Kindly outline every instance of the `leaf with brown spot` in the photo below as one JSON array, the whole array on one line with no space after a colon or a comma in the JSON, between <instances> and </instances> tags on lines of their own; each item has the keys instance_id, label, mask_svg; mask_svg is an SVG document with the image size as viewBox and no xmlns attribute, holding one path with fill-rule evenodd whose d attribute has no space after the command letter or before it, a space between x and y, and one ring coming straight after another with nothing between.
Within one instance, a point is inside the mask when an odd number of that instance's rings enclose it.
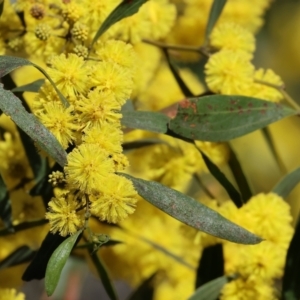
<instances>
[{"instance_id":1,"label":"leaf with brown spot","mask_svg":"<svg viewBox=\"0 0 300 300\"><path fill-rule=\"evenodd\" d=\"M195 140L201 140L217 142L230 140L264 127L272 123L291 115L296 115L298 111L279 103L275 103L251 97L240 96L214 95L197 98L193 98L182 101L178 104L178 110L175 118L171 119L169 123L169 128L178 135Z\"/></svg>"}]
</instances>

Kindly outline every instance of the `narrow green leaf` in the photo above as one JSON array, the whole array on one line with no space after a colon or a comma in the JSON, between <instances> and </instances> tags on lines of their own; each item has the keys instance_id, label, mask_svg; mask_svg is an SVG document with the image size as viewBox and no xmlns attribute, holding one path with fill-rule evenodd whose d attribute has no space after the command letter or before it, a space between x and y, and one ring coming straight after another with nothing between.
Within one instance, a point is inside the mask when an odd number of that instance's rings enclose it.
<instances>
[{"instance_id":1,"label":"narrow green leaf","mask_svg":"<svg viewBox=\"0 0 300 300\"><path fill-rule=\"evenodd\" d=\"M99 276L107 293L111 300L118 300L118 297L114 287L111 279L105 266L98 256L97 253L98 252L93 251L93 247L90 247L90 251L89 253L92 260L97 270Z\"/></svg>"},{"instance_id":2,"label":"narrow green leaf","mask_svg":"<svg viewBox=\"0 0 300 300\"><path fill-rule=\"evenodd\" d=\"M160 144L167 144L166 142L160 139L156 139L155 138L151 139L144 139L136 140L132 142L128 142L123 144L122 147L123 147L123 151L128 151L145 147Z\"/></svg>"},{"instance_id":3,"label":"narrow green leaf","mask_svg":"<svg viewBox=\"0 0 300 300\"><path fill-rule=\"evenodd\" d=\"M189 300L217 300L224 285L229 282L229 278L227 276L223 276L213 280L198 288L192 296L187 299Z\"/></svg>"},{"instance_id":4,"label":"narrow green leaf","mask_svg":"<svg viewBox=\"0 0 300 300\"><path fill-rule=\"evenodd\" d=\"M286 174L287 172L286 168L275 146L272 135L269 129L269 127L264 127L266 128L262 128L262 133L269 148L277 163L279 167L282 174Z\"/></svg>"},{"instance_id":5,"label":"narrow green leaf","mask_svg":"<svg viewBox=\"0 0 300 300\"><path fill-rule=\"evenodd\" d=\"M33 257L35 255L36 251L34 251L27 246L21 246L14 251L4 259L0 262L0 270L13 266L24 263L30 261Z\"/></svg>"},{"instance_id":6,"label":"narrow green leaf","mask_svg":"<svg viewBox=\"0 0 300 300\"><path fill-rule=\"evenodd\" d=\"M53 294L58 283L62 270L65 265L70 254L78 238L82 231L78 231L78 232L64 240L53 253L47 265L45 279L45 287L47 295L50 296Z\"/></svg>"},{"instance_id":7,"label":"narrow green leaf","mask_svg":"<svg viewBox=\"0 0 300 300\"><path fill-rule=\"evenodd\" d=\"M58 162L61 166L65 165L67 161L67 157L66 153L61 145L54 136L34 115L27 113L23 106L21 102L12 92L4 90L2 84L0 84L0 108L6 115L10 116L13 121L27 134L45 151Z\"/></svg>"},{"instance_id":8,"label":"narrow green leaf","mask_svg":"<svg viewBox=\"0 0 300 300\"><path fill-rule=\"evenodd\" d=\"M12 221L12 212L11 203L7 189L5 184L1 175L0 176L0 217L3 221L4 223L6 228L11 232L13 232Z\"/></svg>"},{"instance_id":9,"label":"narrow green leaf","mask_svg":"<svg viewBox=\"0 0 300 300\"><path fill-rule=\"evenodd\" d=\"M217 142L230 140L266 126L285 117L298 114L299 112L282 104L267 101L249 97L241 96L214 95L204 97L184 100L179 103L177 115L169 122L169 128L176 133L182 136L195 140L201 140Z\"/></svg>"},{"instance_id":10,"label":"narrow green leaf","mask_svg":"<svg viewBox=\"0 0 300 300\"><path fill-rule=\"evenodd\" d=\"M248 183L248 181L244 173L240 163L235 153L231 147L229 147L229 152L230 150L228 164L237 184L241 193L243 201L243 203L246 203L252 196L252 192Z\"/></svg>"},{"instance_id":11,"label":"narrow green leaf","mask_svg":"<svg viewBox=\"0 0 300 300\"><path fill-rule=\"evenodd\" d=\"M140 240L144 241L145 242L151 246L155 249L161 252L170 257L179 263L187 267L192 270L196 269L192 266L192 265L188 263L181 257L171 252L164 247L148 239L141 236L138 236Z\"/></svg>"},{"instance_id":12,"label":"narrow green leaf","mask_svg":"<svg viewBox=\"0 0 300 300\"><path fill-rule=\"evenodd\" d=\"M124 176L132 181L139 195L152 204L171 216L188 225L212 235L232 242L244 244L256 244L262 241L262 239L243 228L233 223L222 216L217 212L209 208L192 198L177 191L167 187L157 182L148 181L136 178L124 173L120 173L120 175Z\"/></svg>"},{"instance_id":13,"label":"narrow green leaf","mask_svg":"<svg viewBox=\"0 0 300 300\"><path fill-rule=\"evenodd\" d=\"M93 39L92 43L91 44L90 48L91 50L94 44L104 32L106 32L112 25L125 18L133 15L138 12L139 8L145 3L149 0L123 0L111 13L101 25Z\"/></svg>"},{"instance_id":14,"label":"narrow green leaf","mask_svg":"<svg viewBox=\"0 0 300 300\"><path fill-rule=\"evenodd\" d=\"M295 187L296 185L300 183L300 167L299 167L281 179L272 190L275 193L284 198L286 198L289 194Z\"/></svg>"},{"instance_id":15,"label":"narrow green leaf","mask_svg":"<svg viewBox=\"0 0 300 300\"><path fill-rule=\"evenodd\" d=\"M0 56L0 77L2 77L8 74L14 70L20 67L25 66L32 66L39 70L49 81L52 85L60 98L64 106L68 108L69 104L67 100L58 89L53 81L43 68L42 68L35 64L25 59L20 57L6 56Z\"/></svg>"},{"instance_id":16,"label":"narrow green leaf","mask_svg":"<svg viewBox=\"0 0 300 300\"><path fill-rule=\"evenodd\" d=\"M152 300L154 295L154 293L153 280L156 275L156 273L154 273L145 280L140 285L127 299L128 300Z\"/></svg>"},{"instance_id":17,"label":"narrow green leaf","mask_svg":"<svg viewBox=\"0 0 300 300\"><path fill-rule=\"evenodd\" d=\"M164 49L162 49L167 59L168 65L177 83L185 97L194 97L195 95L191 92L189 88L185 83L181 77L178 70L177 69L172 61L169 55L168 50L163 48Z\"/></svg>"},{"instance_id":18,"label":"narrow green leaf","mask_svg":"<svg viewBox=\"0 0 300 300\"><path fill-rule=\"evenodd\" d=\"M4 0L0 0L0 18L2 14L3 13L4 5Z\"/></svg>"},{"instance_id":19,"label":"narrow green leaf","mask_svg":"<svg viewBox=\"0 0 300 300\"><path fill-rule=\"evenodd\" d=\"M27 158L32 169L34 176L35 180L38 181L44 176L47 169L47 159L41 156L38 152L31 138L21 129L17 126L17 127L19 134L21 140L26 153Z\"/></svg>"},{"instance_id":20,"label":"narrow green leaf","mask_svg":"<svg viewBox=\"0 0 300 300\"><path fill-rule=\"evenodd\" d=\"M37 80L25 85L17 87L11 90L11 91L15 93L16 92L32 92L37 93L43 84L44 84L45 80L43 79L39 79Z\"/></svg>"},{"instance_id":21,"label":"narrow green leaf","mask_svg":"<svg viewBox=\"0 0 300 300\"><path fill-rule=\"evenodd\" d=\"M197 288L219 277L224 275L224 265L223 248L223 244L217 244L212 246L206 247L203 251L200 257L199 264L197 270L196 284L195 287Z\"/></svg>"},{"instance_id":22,"label":"narrow green leaf","mask_svg":"<svg viewBox=\"0 0 300 300\"><path fill-rule=\"evenodd\" d=\"M58 233L54 234L48 232L41 245L41 246L32 261L26 269L22 277L22 281L30 281L34 279L40 280L44 278L45 276L47 265L52 255L59 245L69 237L61 237ZM47 220L43 219L29 222L24 222L15 226L15 231L18 231L39 226L48 222Z\"/></svg>"},{"instance_id":23,"label":"narrow green leaf","mask_svg":"<svg viewBox=\"0 0 300 300\"><path fill-rule=\"evenodd\" d=\"M227 178L221 171L218 167L218 166L213 163L209 158L209 157L204 154L200 149L198 149L201 154L204 161L209 171L224 188L227 192L230 198L235 204L239 209L243 204L243 202L240 194L232 184Z\"/></svg>"},{"instance_id":24,"label":"narrow green leaf","mask_svg":"<svg viewBox=\"0 0 300 300\"><path fill-rule=\"evenodd\" d=\"M137 129L141 129L153 132L162 133L166 133L168 129L167 126L169 119L166 115L163 114L158 112L142 111L124 111L123 113L122 111L122 116L121 123L128 128Z\"/></svg>"},{"instance_id":25,"label":"narrow green leaf","mask_svg":"<svg viewBox=\"0 0 300 300\"><path fill-rule=\"evenodd\" d=\"M101 245L101 247L109 247L114 246L118 244L122 244L123 242L116 240L109 240L109 241ZM88 243L87 243L76 246L76 249L87 249L85 248L91 249L89 248L94 248L95 244L96 243L90 242Z\"/></svg>"},{"instance_id":26,"label":"narrow green leaf","mask_svg":"<svg viewBox=\"0 0 300 300\"><path fill-rule=\"evenodd\" d=\"M282 291L281 300L300 300L300 218L298 221L295 232L289 247L286 258L286 262L282 282Z\"/></svg>"},{"instance_id":27,"label":"narrow green leaf","mask_svg":"<svg viewBox=\"0 0 300 300\"><path fill-rule=\"evenodd\" d=\"M205 44L209 43L208 42L209 37L214 27L220 16L227 1L225 0L214 0L210 10L209 19L206 27L205 38Z\"/></svg>"}]
</instances>

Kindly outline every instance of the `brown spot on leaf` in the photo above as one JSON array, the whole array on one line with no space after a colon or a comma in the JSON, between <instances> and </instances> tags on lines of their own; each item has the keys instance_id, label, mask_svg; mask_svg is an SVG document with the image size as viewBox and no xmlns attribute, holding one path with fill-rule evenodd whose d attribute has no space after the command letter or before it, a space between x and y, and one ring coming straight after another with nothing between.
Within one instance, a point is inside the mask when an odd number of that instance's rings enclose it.
<instances>
[{"instance_id":1,"label":"brown spot on leaf","mask_svg":"<svg viewBox=\"0 0 300 300\"><path fill-rule=\"evenodd\" d=\"M179 101L179 105L180 107L185 109L192 108L194 113L198 112L197 111L197 107L196 104L187 99L184 100L180 102Z\"/></svg>"}]
</instances>

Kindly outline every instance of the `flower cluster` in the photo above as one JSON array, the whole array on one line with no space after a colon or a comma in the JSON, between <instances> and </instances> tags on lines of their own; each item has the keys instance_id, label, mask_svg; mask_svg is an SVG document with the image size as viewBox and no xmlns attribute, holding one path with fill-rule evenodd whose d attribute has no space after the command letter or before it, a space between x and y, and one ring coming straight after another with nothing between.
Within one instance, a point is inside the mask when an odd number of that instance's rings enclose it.
<instances>
[{"instance_id":1,"label":"flower cluster","mask_svg":"<svg viewBox=\"0 0 300 300\"><path fill-rule=\"evenodd\" d=\"M216 93L227 95L241 95L250 96L274 102L279 102L283 97L279 90L284 86L281 78L269 69L265 70L261 69L256 70L251 61L253 57L253 53L255 49L255 40L253 35L250 31L235 23L223 23L221 22L213 31L210 37L210 48L217 50L210 57L205 66L206 82L210 90Z\"/></svg>"},{"instance_id":2,"label":"flower cluster","mask_svg":"<svg viewBox=\"0 0 300 300\"><path fill-rule=\"evenodd\" d=\"M276 292L272 287L275 279L282 277L286 254L293 234L292 219L289 206L284 199L273 193L265 194L262 193L252 197L239 211L231 202L226 202L218 209L225 216L260 236L265 240L258 245L252 246L243 246L227 242L224 243L225 271L228 274L239 274L238 278L225 285L223 289L221 299L223 300L232 299L233 295L236 299L260 299L260 297L265 297L262 299L274 299Z\"/></svg>"}]
</instances>

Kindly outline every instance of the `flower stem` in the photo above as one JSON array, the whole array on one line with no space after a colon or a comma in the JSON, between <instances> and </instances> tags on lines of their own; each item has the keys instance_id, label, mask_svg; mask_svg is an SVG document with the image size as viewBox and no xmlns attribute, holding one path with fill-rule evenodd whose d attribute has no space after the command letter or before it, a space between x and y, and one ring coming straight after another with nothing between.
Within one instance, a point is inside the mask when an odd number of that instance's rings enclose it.
<instances>
[{"instance_id":1,"label":"flower stem","mask_svg":"<svg viewBox=\"0 0 300 300\"><path fill-rule=\"evenodd\" d=\"M284 98L289 104L291 106L296 109L296 110L300 112L300 107L296 102L286 91L284 86L280 85L279 86L268 82L266 82L262 80L255 79L254 81L257 83L265 85L276 89L282 94Z\"/></svg>"},{"instance_id":2,"label":"flower stem","mask_svg":"<svg viewBox=\"0 0 300 300\"><path fill-rule=\"evenodd\" d=\"M205 47L188 46L184 45L165 44L165 43L155 41L147 39L145 39L141 40L145 43L149 44L165 49L175 50L184 51L197 52L203 55L204 56L209 57L210 55L208 51L207 51Z\"/></svg>"}]
</instances>

